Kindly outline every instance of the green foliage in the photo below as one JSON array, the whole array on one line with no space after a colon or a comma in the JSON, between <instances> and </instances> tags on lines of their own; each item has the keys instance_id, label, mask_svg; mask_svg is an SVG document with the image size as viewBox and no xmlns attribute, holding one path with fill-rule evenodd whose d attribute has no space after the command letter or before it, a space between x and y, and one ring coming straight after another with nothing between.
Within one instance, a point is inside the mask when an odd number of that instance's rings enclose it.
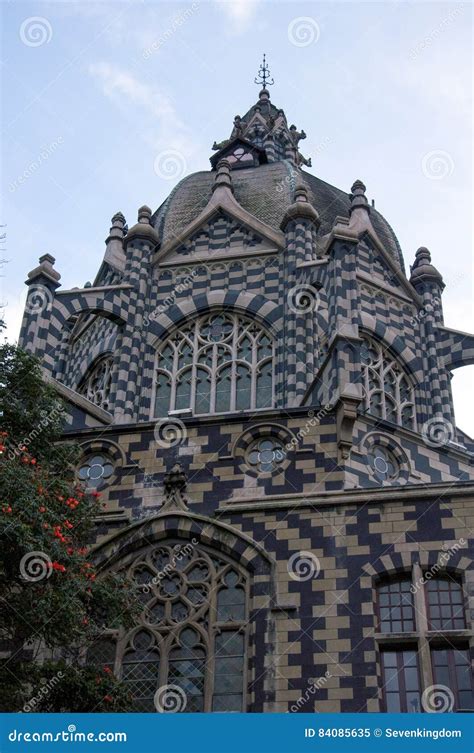
<instances>
[{"instance_id":1,"label":"green foliage","mask_svg":"<svg viewBox=\"0 0 474 753\"><path fill-rule=\"evenodd\" d=\"M85 646L106 627L131 626L136 609L136 602L124 580L116 574L97 572L89 553L89 543L93 538L94 520L101 511L100 493L86 491L74 477L79 448L60 441L64 415L64 407L51 386L45 385L38 362L15 346L5 345L0 350L0 600L2 635L13 649L11 665L19 659L23 645L50 647ZM27 692L21 669L17 669L17 692L23 698ZM69 689L80 678L81 672L77 670L69 676Z\"/></svg>"}]
</instances>

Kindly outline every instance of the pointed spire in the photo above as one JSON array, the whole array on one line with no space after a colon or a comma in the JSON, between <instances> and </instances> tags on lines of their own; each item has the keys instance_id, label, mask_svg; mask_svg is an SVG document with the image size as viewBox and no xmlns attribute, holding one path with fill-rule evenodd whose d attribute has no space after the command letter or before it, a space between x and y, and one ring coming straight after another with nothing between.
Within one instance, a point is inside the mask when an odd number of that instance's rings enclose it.
<instances>
[{"instance_id":1,"label":"pointed spire","mask_svg":"<svg viewBox=\"0 0 474 753\"><path fill-rule=\"evenodd\" d=\"M445 286L441 273L431 264L431 252L425 247L420 247L417 251L415 257L415 261L411 269L410 281L414 287L425 282L432 282L438 284L443 290Z\"/></svg>"},{"instance_id":2,"label":"pointed spire","mask_svg":"<svg viewBox=\"0 0 474 753\"><path fill-rule=\"evenodd\" d=\"M103 260L119 270L123 269L125 257L124 258L123 246L124 230L126 222L124 215L120 212L118 212L111 218L111 225L109 235L106 240L106 249Z\"/></svg>"}]
</instances>

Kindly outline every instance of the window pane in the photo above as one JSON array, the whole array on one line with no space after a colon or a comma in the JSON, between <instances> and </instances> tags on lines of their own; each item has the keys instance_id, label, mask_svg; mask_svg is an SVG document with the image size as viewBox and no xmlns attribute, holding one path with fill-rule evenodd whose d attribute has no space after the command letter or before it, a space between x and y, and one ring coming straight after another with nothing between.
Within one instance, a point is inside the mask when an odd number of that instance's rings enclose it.
<instances>
[{"instance_id":1,"label":"window pane","mask_svg":"<svg viewBox=\"0 0 474 753\"><path fill-rule=\"evenodd\" d=\"M412 712L420 711L420 692L417 655L415 651L409 650L400 650L390 651L381 652L382 675L383 681L383 694L387 711Z\"/></svg>"},{"instance_id":2,"label":"window pane","mask_svg":"<svg viewBox=\"0 0 474 753\"><path fill-rule=\"evenodd\" d=\"M429 627L432 630L446 630L461 629L465 628L465 618L463 602L462 588L460 583L452 579L444 578L437 578L429 581L427 588Z\"/></svg>"},{"instance_id":3,"label":"window pane","mask_svg":"<svg viewBox=\"0 0 474 753\"><path fill-rule=\"evenodd\" d=\"M410 632L415 630L415 622L413 602L413 595L410 591L411 581L408 577L403 579L395 579L387 583L381 584L378 589L379 631L387 633Z\"/></svg>"},{"instance_id":4,"label":"window pane","mask_svg":"<svg viewBox=\"0 0 474 753\"><path fill-rule=\"evenodd\" d=\"M172 335L157 354L155 415L166 416L169 409L186 409L193 404L195 414L211 413L211 395L214 403L213 409L217 412L227 412L272 406L273 400L273 342L256 321L251 321L238 314L226 313L200 316ZM170 405L172 393L176 395L174 405ZM190 367L193 363L197 366L194 371ZM221 368L228 363L229 368Z\"/></svg>"}]
</instances>

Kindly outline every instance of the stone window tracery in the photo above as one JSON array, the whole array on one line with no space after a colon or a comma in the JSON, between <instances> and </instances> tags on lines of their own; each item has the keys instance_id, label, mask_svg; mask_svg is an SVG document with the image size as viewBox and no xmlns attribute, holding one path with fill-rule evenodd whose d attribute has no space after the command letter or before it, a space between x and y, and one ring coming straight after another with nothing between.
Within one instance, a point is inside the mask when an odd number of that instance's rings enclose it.
<instances>
[{"instance_id":1,"label":"stone window tracery","mask_svg":"<svg viewBox=\"0 0 474 753\"><path fill-rule=\"evenodd\" d=\"M84 396L96 405L106 410L109 410L110 404L109 400L112 380L113 355L108 356L100 357L94 361L81 382L78 388L78 393Z\"/></svg>"},{"instance_id":2,"label":"stone window tracery","mask_svg":"<svg viewBox=\"0 0 474 753\"><path fill-rule=\"evenodd\" d=\"M155 382L155 417L167 416L168 411L190 409L195 414L219 413L273 407L273 343L271 337L258 323L238 314L219 313L203 315L186 324L177 332L167 339L158 352Z\"/></svg>"},{"instance_id":3,"label":"stone window tracery","mask_svg":"<svg viewBox=\"0 0 474 753\"><path fill-rule=\"evenodd\" d=\"M137 711L173 711L190 712L215 711L245 711L245 654L249 583L246 571L220 554L191 541L181 541L174 539L153 546L136 557L122 570L138 594L143 609L138 626L119 637L115 662L110 656L110 646L105 639L89 650L88 663L106 660L130 690Z\"/></svg>"},{"instance_id":4,"label":"stone window tracery","mask_svg":"<svg viewBox=\"0 0 474 753\"><path fill-rule=\"evenodd\" d=\"M398 361L378 342L367 335L363 335L362 340L361 353L362 375L365 404L365 410L373 416L398 424L412 430L416 429L414 394L414 389L409 378Z\"/></svg>"}]
</instances>

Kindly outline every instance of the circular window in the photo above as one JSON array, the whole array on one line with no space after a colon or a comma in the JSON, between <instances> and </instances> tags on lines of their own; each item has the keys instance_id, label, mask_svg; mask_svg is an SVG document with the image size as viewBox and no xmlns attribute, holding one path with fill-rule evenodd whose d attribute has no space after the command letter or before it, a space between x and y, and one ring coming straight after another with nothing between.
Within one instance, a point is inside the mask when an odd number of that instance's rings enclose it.
<instances>
[{"instance_id":1,"label":"circular window","mask_svg":"<svg viewBox=\"0 0 474 753\"><path fill-rule=\"evenodd\" d=\"M95 455L86 459L79 468L78 474L80 479L86 484L87 488L96 489L103 485L113 475L114 467L110 459L104 455Z\"/></svg>"},{"instance_id":2,"label":"circular window","mask_svg":"<svg viewBox=\"0 0 474 753\"><path fill-rule=\"evenodd\" d=\"M260 473L271 473L279 469L282 462L286 457L286 453L284 449L283 444L278 438L271 437L267 437L257 440L251 444L247 453L247 462L252 468Z\"/></svg>"},{"instance_id":3,"label":"circular window","mask_svg":"<svg viewBox=\"0 0 474 753\"><path fill-rule=\"evenodd\" d=\"M377 445L375 445L370 448L367 455L371 472L375 479L380 482L389 481L393 481L397 479L399 474L399 465L393 454L387 448Z\"/></svg>"}]
</instances>

